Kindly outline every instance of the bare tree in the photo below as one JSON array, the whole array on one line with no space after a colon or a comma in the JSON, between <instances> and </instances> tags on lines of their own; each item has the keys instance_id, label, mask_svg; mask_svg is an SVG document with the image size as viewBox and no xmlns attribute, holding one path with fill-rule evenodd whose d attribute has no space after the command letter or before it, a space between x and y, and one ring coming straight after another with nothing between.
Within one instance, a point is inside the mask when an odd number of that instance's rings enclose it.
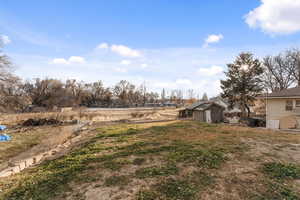
<instances>
[{"instance_id":1,"label":"bare tree","mask_svg":"<svg viewBox=\"0 0 300 200\"><path fill-rule=\"evenodd\" d=\"M7 56L1 52L1 49L0 50L0 111L12 111L23 110L27 103L26 100L26 95L24 95L22 84L20 79L12 73L13 68L12 64ZM0 48L3 46L0 43Z\"/></svg>"},{"instance_id":2,"label":"bare tree","mask_svg":"<svg viewBox=\"0 0 300 200\"><path fill-rule=\"evenodd\" d=\"M294 52L290 51L287 51L287 52L280 54L276 56L268 56L263 59L263 65L265 69L265 71L263 75L265 87L269 90L274 91L276 91L288 88L294 84L297 76L295 75L298 75L297 70L296 60L294 58Z\"/></svg>"},{"instance_id":3,"label":"bare tree","mask_svg":"<svg viewBox=\"0 0 300 200\"><path fill-rule=\"evenodd\" d=\"M293 50L288 50L286 53L289 60L291 60L290 62L292 63L292 67L289 69L292 74L294 79L296 80L295 85L296 83L299 87L300 85L300 50L298 49L291 49Z\"/></svg>"}]
</instances>

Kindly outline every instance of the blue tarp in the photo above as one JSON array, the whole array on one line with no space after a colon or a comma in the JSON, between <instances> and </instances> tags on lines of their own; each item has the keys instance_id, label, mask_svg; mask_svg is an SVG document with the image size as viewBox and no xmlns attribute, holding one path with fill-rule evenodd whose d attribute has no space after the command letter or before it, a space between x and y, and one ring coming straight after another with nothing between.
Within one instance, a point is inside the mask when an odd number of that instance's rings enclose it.
<instances>
[{"instance_id":1,"label":"blue tarp","mask_svg":"<svg viewBox=\"0 0 300 200\"><path fill-rule=\"evenodd\" d=\"M0 131L2 131L6 129L7 127L3 125L0 125Z\"/></svg>"},{"instance_id":2,"label":"blue tarp","mask_svg":"<svg viewBox=\"0 0 300 200\"><path fill-rule=\"evenodd\" d=\"M11 139L12 138L8 135L4 134L0 134L0 141L10 141Z\"/></svg>"}]
</instances>

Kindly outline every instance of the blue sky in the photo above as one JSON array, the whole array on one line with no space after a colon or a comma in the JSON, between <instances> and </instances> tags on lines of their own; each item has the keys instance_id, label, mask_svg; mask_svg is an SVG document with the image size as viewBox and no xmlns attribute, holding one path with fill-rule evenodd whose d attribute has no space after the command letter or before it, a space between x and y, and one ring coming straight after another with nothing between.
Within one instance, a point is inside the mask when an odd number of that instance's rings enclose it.
<instances>
[{"instance_id":1,"label":"blue sky","mask_svg":"<svg viewBox=\"0 0 300 200\"><path fill-rule=\"evenodd\" d=\"M231 62L240 51L250 51L260 58L266 55L276 54L288 48L297 48L300 44L300 0L251 0L247 1L233 0L215 0L207 1L191 0L187 1L179 0L112 0L108 1L92 0L87 1L71 0L51 0L46 1L30 0L25 1L9 0L0 0L0 34L5 45L3 51L10 56L16 67L16 73L26 79L52 77L60 79L75 78L79 80L90 81L103 80L107 86L112 85L123 78L137 84L145 81L149 89L159 91L163 88L169 89L178 88L186 90L192 88L200 94L206 92L211 96L220 93L219 80L224 78L223 72L226 68L226 63Z\"/></svg>"}]
</instances>

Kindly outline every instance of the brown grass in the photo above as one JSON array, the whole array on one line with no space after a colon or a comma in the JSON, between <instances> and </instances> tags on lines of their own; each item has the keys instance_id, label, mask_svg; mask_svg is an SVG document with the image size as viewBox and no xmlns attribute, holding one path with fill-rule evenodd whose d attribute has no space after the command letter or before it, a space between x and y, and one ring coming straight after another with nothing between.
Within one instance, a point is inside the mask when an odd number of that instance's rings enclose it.
<instances>
[{"instance_id":1,"label":"brown grass","mask_svg":"<svg viewBox=\"0 0 300 200\"><path fill-rule=\"evenodd\" d=\"M95 130L98 135L87 144L63 158L47 163L36 169L27 171L18 176L14 176L4 180L0 180L0 187L6 185L4 192L8 200L17 197L22 200L33 196L33 199L85 199L89 200L106 199L176 199L180 200L201 199L299 199L300 184L298 179L274 179L262 169L266 163L284 163L300 167L300 134L283 133L262 129L209 124L188 121L182 122L176 121L165 123L151 123L135 125L122 124L102 127ZM60 189L55 188L61 173L60 165L64 166L64 183ZM19 185L17 185L28 178L27 184ZM78 167L68 171L71 165ZM48 191L59 191L57 195ZM34 185L37 181L44 186ZM278 173L286 173L284 168ZM42 174L51 174L48 178ZM139 158L142 162L136 162ZM86 160L83 164L81 160Z\"/></svg>"}]
</instances>

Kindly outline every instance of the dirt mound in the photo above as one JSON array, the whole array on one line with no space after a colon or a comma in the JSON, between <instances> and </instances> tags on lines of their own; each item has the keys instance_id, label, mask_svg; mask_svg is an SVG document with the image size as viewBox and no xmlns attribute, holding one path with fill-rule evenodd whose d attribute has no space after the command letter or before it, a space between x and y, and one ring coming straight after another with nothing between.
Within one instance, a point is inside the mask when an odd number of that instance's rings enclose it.
<instances>
[{"instance_id":1,"label":"dirt mound","mask_svg":"<svg viewBox=\"0 0 300 200\"><path fill-rule=\"evenodd\" d=\"M27 120L22 123L22 126L36 126L51 125L57 125L62 124L62 122L58 120L54 119L49 119L45 118L39 119L33 119L31 118Z\"/></svg>"}]
</instances>

